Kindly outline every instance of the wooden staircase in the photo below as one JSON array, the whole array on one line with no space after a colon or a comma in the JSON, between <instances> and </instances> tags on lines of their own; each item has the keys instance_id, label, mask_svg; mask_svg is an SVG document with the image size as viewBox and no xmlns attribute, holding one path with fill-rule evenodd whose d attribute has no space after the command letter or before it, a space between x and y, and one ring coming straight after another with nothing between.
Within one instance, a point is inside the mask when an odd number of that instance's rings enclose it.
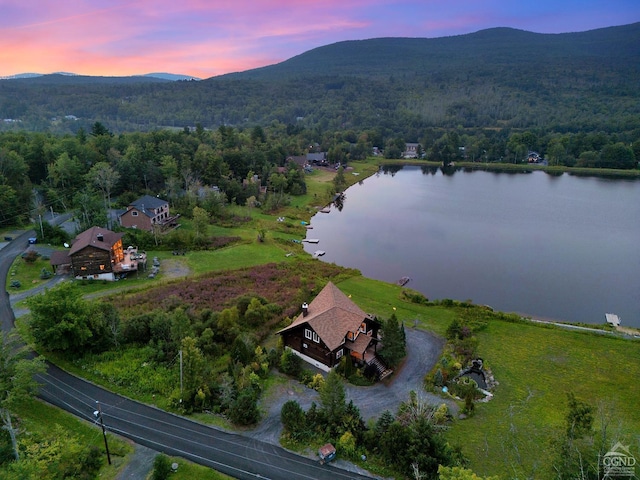
<instances>
[{"instance_id":1,"label":"wooden staircase","mask_svg":"<svg viewBox=\"0 0 640 480\"><path fill-rule=\"evenodd\" d=\"M379 382L380 381L392 374L393 370L386 367L380 358L375 355L372 360L367 364L372 366L376 369L378 378Z\"/></svg>"}]
</instances>

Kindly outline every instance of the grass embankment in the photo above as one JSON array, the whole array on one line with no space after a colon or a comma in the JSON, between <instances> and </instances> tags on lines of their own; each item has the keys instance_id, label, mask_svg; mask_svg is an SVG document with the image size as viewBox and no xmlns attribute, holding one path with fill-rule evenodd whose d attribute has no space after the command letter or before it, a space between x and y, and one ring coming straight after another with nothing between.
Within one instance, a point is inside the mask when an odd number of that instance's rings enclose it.
<instances>
[{"instance_id":1,"label":"grass embankment","mask_svg":"<svg viewBox=\"0 0 640 480\"><path fill-rule=\"evenodd\" d=\"M74 437L82 447L95 447L104 453L103 465L99 474L99 478L107 480L113 480L124 465L129 461L129 457L133 452L133 446L128 442L111 434L107 435L112 464L108 465L106 458L103 435L101 429L97 426L81 420L66 412L37 400L29 400L21 404L15 413L20 417L20 431L22 435L27 435L38 442L63 443L66 438ZM2 477L2 471L0 467L0 477ZM61 432L65 433L62 437Z\"/></svg>"}]
</instances>

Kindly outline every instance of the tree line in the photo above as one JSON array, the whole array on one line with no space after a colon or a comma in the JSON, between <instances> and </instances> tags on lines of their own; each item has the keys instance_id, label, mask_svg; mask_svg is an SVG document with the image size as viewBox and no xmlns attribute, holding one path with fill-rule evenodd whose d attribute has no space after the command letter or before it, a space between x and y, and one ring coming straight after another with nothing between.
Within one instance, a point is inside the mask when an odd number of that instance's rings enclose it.
<instances>
[{"instance_id":1,"label":"tree line","mask_svg":"<svg viewBox=\"0 0 640 480\"><path fill-rule=\"evenodd\" d=\"M49 133L5 132L0 137L0 226L22 225L47 210L65 211L74 210L82 228L106 224L108 208L122 208L142 194L159 195L169 200L176 212L190 217L195 206L203 207L212 215L218 215L224 202L246 205L248 200L271 211L286 205L288 197L306 193L305 172L287 159L293 156L326 151L329 163L342 165L371 156L374 147L378 147L386 158L401 158L407 141L419 142L419 153L422 158L447 164L455 161L525 163L529 152L536 151L551 165L628 169L637 168L640 155L640 129L628 133L584 132L556 132L543 129L515 130L425 128L415 132L413 137L404 137L376 129L320 130L276 122L266 127L256 126L247 129L222 126L210 131L199 125L194 128L115 134L104 124L96 121L88 132L81 129L74 135L54 135ZM266 194L259 188L267 186Z\"/></svg>"}]
</instances>

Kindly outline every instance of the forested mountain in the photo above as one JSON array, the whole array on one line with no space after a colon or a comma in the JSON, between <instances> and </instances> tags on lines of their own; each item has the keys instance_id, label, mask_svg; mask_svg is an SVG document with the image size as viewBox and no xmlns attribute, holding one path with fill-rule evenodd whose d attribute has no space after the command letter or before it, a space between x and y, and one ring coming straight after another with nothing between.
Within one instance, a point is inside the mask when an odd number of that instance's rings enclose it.
<instances>
[{"instance_id":1,"label":"forested mountain","mask_svg":"<svg viewBox=\"0 0 640 480\"><path fill-rule=\"evenodd\" d=\"M579 33L539 34L507 28L496 28L465 35L432 39L416 38L387 38L341 42L312 50L276 65L199 81L169 82L150 77L90 77L57 75L0 81L0 118L6 119L0 128L74 133L81 127L88 131L96 120L103 123L114 132L200 125L213 129L221 125L245 126L268 125L274 121L318 130L377 129L384 135L399 135L409 140L419 138L426 128L488 128L535 129L564 132L628 132L640 128L640 92L637 87L640 76L640 23Z\"/></svg>"}]
</instances>

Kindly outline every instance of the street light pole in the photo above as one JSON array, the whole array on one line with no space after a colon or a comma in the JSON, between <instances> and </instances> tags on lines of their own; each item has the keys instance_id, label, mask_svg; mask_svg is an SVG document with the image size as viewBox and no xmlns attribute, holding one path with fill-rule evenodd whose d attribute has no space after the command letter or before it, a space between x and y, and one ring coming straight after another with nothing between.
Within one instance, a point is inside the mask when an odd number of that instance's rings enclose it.
<instances>
[{"instance_id":1,"label":"street light pole","mask_svg":"<svg viewBox=\"0 0 640 480\"><path fill-rule=\"evenodd\" d=\"M111 461L109 449L107 439L106 431L102 416L101 407L99 401L96 401L97 406L98 410L94 411L94 415L100 422L103 434L105 446L106 454L107 454L108 464L111 465Z\"/></svg>"}]
</instances>

